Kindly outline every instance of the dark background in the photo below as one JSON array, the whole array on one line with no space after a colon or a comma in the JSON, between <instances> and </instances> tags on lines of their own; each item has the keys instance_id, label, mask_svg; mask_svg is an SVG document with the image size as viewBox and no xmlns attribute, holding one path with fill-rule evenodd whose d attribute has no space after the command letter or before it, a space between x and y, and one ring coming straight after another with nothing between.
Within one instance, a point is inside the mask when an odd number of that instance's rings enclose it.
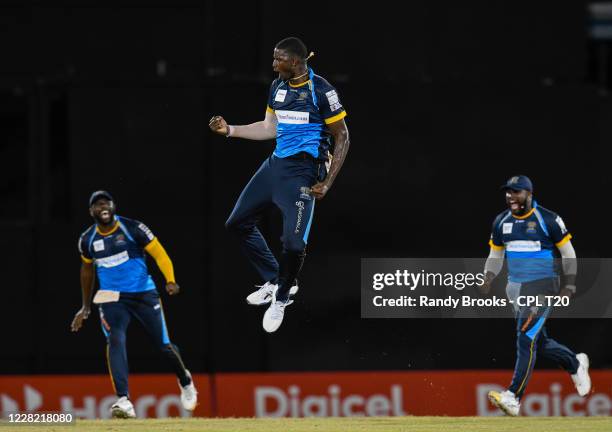
<instances>
[{"instance_id":1,"label":"dark background","mask_svg":"<svg viewBox=\"0 0 612 432\"><path fill-rule=\"evenodd\" d=\"M510 176L522 172L532 178L539 203L560 213L573 235L578 256L606 257L610 241L606 196L611 183L612 103L607 95L606 70L601 66L608 44L589 39L587 2L538 1L528 4L508 1L456 2L410 1L401 6L391 1L310 3L175 1L148 2L149 7L124 1L121 8L90 2L61 7L3 6L0 10L0 238L2 273L0 373L105 373L104 339L95 313L78 334L69 333L69 323L80 305L78 237L91 223L86 202L93 189L108 189L115 197L120 214L146 222L171 255L182 292L177 298L163 298L171 336L193 372L235 371L513 368L514 359L514 323L510 320L360 320L359 273L361 257L486 257L491 222L506 204L498 186ZM272 72L272 52L275 42L289 35L301 37L316 55L308 64L337 87L346 110L352 144L344 168L328 196L317 206L299 293L280 330L268 336L260 326L264 308L248 307L243 299L259 281L223 224L242 188L273 147L273 142L252 142L213 136L206 125L212 115L221 114L233 125L262 120ZM606 320L551 320L549 333L576 350L589 353L593 367L612 367L611 324ZM167 371L141 327L132 325L129 338L130 369L135 372ZM261 224L277 251L280 233L279 212L271 212ZM148 262L160 288L162 278L153 261Z\"/></svg>"}]
</instances>

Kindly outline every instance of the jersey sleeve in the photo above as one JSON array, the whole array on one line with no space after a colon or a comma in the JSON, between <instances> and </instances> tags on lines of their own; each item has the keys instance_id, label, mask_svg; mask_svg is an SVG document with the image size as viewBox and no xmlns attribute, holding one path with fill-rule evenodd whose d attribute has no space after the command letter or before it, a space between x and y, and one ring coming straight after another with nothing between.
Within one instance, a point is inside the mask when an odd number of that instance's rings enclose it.
<instances>
[{"instance_id":1,"label":"jersey sleeve","mask_svg":"<svg viewBox=\"0 0 612 432\"><path fill-rule=\"evenodd\" d=\"M504 248L502 233L501 226L501 219L503 215L498 215L500 216L496 217L492 225L491 236L489 241L489 245L492 249L499 250L503 250Z\"/></svg>"},{"instance_id":2,"label":"jersey sleeve","mask_svg":"<svg viewBox=\"0 0 612 432\"><path fill-rule=\"evenodd\" d=\"M270 87L267 104L266 111L267 112L274 113L273 104L274 94L275 90L277 87L278 83L278 79L277 79L272 82L272 83Z\"/></svg>"},{"instance_id":3,"label":"jersey sleeve","mask_svg":"<svg viewBox=\"0 0 612 432\"><path fill-rule=\"evenodd\" d=\"M556 214L552 213L546 216L545 220L549 233L549 235L553 243L558 247L562 246L570 240L572 236L568 231L562 218Z\"/></svg>"},{"instance_id":4,"label":"jersey sleeve","mask_svg":"<svg viewBox=\"0 0 612 432\"><path fill-rule=\"evenodd\" d=\"M83 262L89 264L93 262L93 258L89 249L89 245L87 239L89 238L88 234L89 230L88 230L79 237L78 244L78 248L81 258Z\"/></svg>"},{"instance_id":5,"label":"jersey sleeve","mask_svg":"<svg viewBox=\"0 0 612 432\"><path fill-rule=\"evenodd\" d=\"M331 124L344 118L347 114L341 103L336 89L328 83L321 86L318 96L319 100L318 102L320 111L326 125L327 124Z\"/></svg>"},{"instance_id":6,"label":"jersey sleeve","mask_svg":"<svg viewBox=\"0 0 612 432\"><path fill-rule=\"evenodd\" d=\"M151 230L143 223L139 221L133 220L130 224L126 224L130 232L136 242L140 247L144 248L155 239L155 236Z\"/></svg>"}]
</instances>

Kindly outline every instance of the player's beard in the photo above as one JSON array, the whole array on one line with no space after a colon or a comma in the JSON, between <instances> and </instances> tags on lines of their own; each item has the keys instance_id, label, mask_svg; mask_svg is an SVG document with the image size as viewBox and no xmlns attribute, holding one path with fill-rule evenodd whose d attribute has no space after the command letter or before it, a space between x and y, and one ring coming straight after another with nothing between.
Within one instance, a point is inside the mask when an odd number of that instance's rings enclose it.
<instances>
[{"instance_id":1,"label":"player's beard","mask_svg":"<svg viewBox=\"0 0 612 432\"><path fill-rule=\"evenodd\" d=\"M517 205L517 207L513 209L513 205L509 203L508 204L509 210L510 208L511 213L517 216L522 216L526 214L530 209L530 201L528 197L525 201L521 202L517 199L515 203L512 203Z\"/></svg>"}]
</instances>

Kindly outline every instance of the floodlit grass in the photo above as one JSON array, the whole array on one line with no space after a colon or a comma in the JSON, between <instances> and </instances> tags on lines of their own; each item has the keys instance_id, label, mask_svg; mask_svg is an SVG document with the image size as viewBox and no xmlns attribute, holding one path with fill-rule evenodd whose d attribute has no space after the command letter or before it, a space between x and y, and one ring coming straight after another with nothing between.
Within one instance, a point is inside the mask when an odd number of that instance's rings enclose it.
<instances>
[{"instance_id":1,"label":"floodlit grass","mask_svg":"<svg viewBox=\"0 0 612 432\"><path fill-rule=\"evenodd\" d=\"M202 418L180 419L106 420L77 420L76 424L61 426L40 425L36 426L21 425L15 426L0 425L1 431L38 431L99 432L103 431L124 432L193 432L197 431L210 432L349 432L357 431L388 432L402 431L435 432L477 432L481 431L502 432L510 431L549 432L608 432L612 431L612 418L608 417L568 418L569 417L519 418L445 417L389 417L363 418L282 419L220 418L210 419Z\"/></svg>"}]
</instances>

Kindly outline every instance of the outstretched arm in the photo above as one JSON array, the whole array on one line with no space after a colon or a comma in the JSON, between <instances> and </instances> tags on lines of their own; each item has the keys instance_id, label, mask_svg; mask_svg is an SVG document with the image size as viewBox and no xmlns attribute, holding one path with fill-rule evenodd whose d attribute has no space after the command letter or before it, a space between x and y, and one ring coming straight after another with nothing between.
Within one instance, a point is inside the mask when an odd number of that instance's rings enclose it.
<instances>
[{"instance_id":1,"label":"outstretched arm","mask_svg":"<svg viewBox=\"0 0 612 432\"><path fill-rule=\"evenodd\" d=\"M316 184L311 188L311 194L318 199L322 199L330 189L342 166L346 157L350 145L349 134L345 121L343 119L328 125L327 126L334 139L334 152L330 168L326 178L324 181Z\"/></svg>"},{"instance_id":2,"label":"outstretched arm","mask_svg":"<svg viewBox=\"0 0 612 432\"><path fill-rule=\"evenodd\" d=\"M173 265L166 251L156 237L145 247L146 251L153 257L166 280L166 290L170 296L179 293L179 286L176 284Z\"/></svg>"},{"instance_id":3,"label":"outstretched arm","mask_svg":"<svg viewBox=\"0 0 612 432\"><path fill-rule=\"evenodd\" d=\"M276 132L277 120L276 116L271 110L267 110L264 120L247 125L228 125L224 118L220 116L213 116L209 122L210 129L215 133L229 137L233 137L254 140L268 140L276 138Z\"/></svg>"}]
</instances>

